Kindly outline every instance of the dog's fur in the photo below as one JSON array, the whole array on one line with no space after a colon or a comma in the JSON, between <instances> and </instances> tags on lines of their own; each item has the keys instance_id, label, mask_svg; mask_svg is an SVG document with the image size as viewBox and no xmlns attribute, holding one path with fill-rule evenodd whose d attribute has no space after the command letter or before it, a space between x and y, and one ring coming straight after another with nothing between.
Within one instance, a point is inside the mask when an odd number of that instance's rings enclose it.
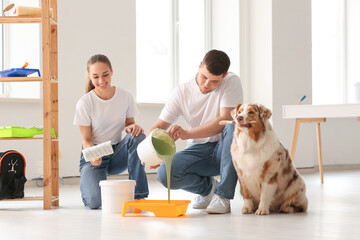
<instances>
[{"instance_id":1,"label":"dog's fur","mask_svg":"<svg viewBox=\"0 0 360 240\"><path fill-rule=\"evenodd\" d=\"M243 214L249 214L254 212L258 215L266 215L272 212L282 212L287 213L307 211L308 201L305 192L305 183L294 166L288 152L280 142L269 121L272 114L270 110L259 104L239 104L231 113L236 125L233 140L231 147L232 160L237 173L240 184L241 193L244 199Z\"/></svg>"}]
</instances>

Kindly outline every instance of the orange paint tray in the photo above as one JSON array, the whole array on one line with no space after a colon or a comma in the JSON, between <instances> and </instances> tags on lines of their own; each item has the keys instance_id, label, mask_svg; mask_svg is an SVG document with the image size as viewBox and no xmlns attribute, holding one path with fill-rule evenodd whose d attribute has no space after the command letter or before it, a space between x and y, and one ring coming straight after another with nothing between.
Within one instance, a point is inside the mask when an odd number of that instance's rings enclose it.
<instances>
[{"instance_id":1,"label":"orange paint tray","mask_svg":"<svg viewBox=\"0 0 360 240\"><path fill-rule=\"evenodd\" d=\"M168 203L168 200L136 200L132 201L128 201L123 203L122 213L122 217L125 217L126 212L128 207L132 207L133 210L132 213L141 213L141 209L142 210L154 213L156 217L177 217L185 214L187 210L188 204L192 201L188 200L170 200L170 203Z\"/></svg>"}]
</instances>

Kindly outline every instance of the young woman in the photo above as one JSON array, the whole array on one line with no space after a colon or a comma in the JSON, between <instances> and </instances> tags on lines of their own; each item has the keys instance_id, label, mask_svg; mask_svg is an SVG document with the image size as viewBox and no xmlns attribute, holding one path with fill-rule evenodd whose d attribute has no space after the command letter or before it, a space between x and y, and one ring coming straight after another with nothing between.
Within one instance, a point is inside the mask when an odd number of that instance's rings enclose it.
<instances>
[{"instance_id":1,"label":"young woman","mask_svg":"<svg viewBox=\"0 0 360 240\"><path fill-rule=\"evenodd\" d=\"M86 87L86 94L80 98L76 106L74 125L79 126L82 137L82 145L83 149L111 140L114 153L95 161L86 162L82 153L80 157L80 188L84 204L92 209L98 209L101 205L101 195L99 182L106 179L108 175L116 175L128 169L129 179L136 180L135 194L134 199L140 199L148 197L148 185L145 170L138 157L137 152L137 147L140 142L145 139L144 131L140 126L135 123L134 117L137 112L135 102L131 93L124 89L117 87L111 85L111 78L113 74L113 70L110 61L106 56L98 54L91 57L87 64L88 77ZM124 129L127 134L122 140L122 133Z\"/></svg>"}]
</instances>

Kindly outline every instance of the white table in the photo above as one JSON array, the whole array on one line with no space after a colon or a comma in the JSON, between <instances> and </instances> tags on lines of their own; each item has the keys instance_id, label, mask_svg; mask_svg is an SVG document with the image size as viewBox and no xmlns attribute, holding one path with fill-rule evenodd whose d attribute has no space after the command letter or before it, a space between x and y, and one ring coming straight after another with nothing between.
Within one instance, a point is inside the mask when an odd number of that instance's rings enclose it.
<instances>
[{"instance_id":1,"label":"white table","mask_svg":"<svg viewBox=\"0 0 360 240\"><path fill-rule=\"evenodd\" d=\"M357 120L360 121L360 104L337 104L335 105L283 105L283 118L290 118L295 119L295 127L294 129L292 146L290 155L292 160L294 160L297 141L298 136L300 128L300 123L307 122L316 122L317 144L318 150L319 170L322 184L324 182L323 177L323 166L321 145L320 124L322 122L326 122L326 118L338 118L357 117Z\"/></svg>"}]
</instances>

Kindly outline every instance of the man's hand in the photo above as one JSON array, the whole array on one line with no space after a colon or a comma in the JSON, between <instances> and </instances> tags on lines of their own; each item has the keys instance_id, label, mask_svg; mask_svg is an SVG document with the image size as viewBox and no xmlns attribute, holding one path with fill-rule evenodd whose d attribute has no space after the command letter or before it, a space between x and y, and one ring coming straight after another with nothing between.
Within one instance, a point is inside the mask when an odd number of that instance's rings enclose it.
<instances>
[{"instance_id":1,"label":"man's hand","mask_svg":"<svg viewBox=\"0 0 360 240\"><path fill-rule=\"evenodd\" d=\"M159 168L160 166L160 164L153 166L149 166L149 168L150 170ZM145 166L146 164L145 163L141 161L141 164Z\"/></svg>"},{"instance_id":2,"label":"man's hand","mask_svg":"<svg viewBox=\"0 0 360 240\"><path fill-rule=\"evenodd\" d=\"M171 138L175 141L179 139L185 140L189 139L189 134L187 130L185 130L180 126L176 125L172 125L169 129L168 133Z\"/></svg>"},{"instance_id":3,"label":"man's hand","mask_svg":"<svg viewBox=\"0 0 360 240\"><path fill-rule=\"evenodd\" d=\"M132 137L138 136L140 133L144 133L144 129L140 127L140 126L135 123L129 125L125 128L125 132L127 133L131 132Z\"/></svg>"}]
</instances>

